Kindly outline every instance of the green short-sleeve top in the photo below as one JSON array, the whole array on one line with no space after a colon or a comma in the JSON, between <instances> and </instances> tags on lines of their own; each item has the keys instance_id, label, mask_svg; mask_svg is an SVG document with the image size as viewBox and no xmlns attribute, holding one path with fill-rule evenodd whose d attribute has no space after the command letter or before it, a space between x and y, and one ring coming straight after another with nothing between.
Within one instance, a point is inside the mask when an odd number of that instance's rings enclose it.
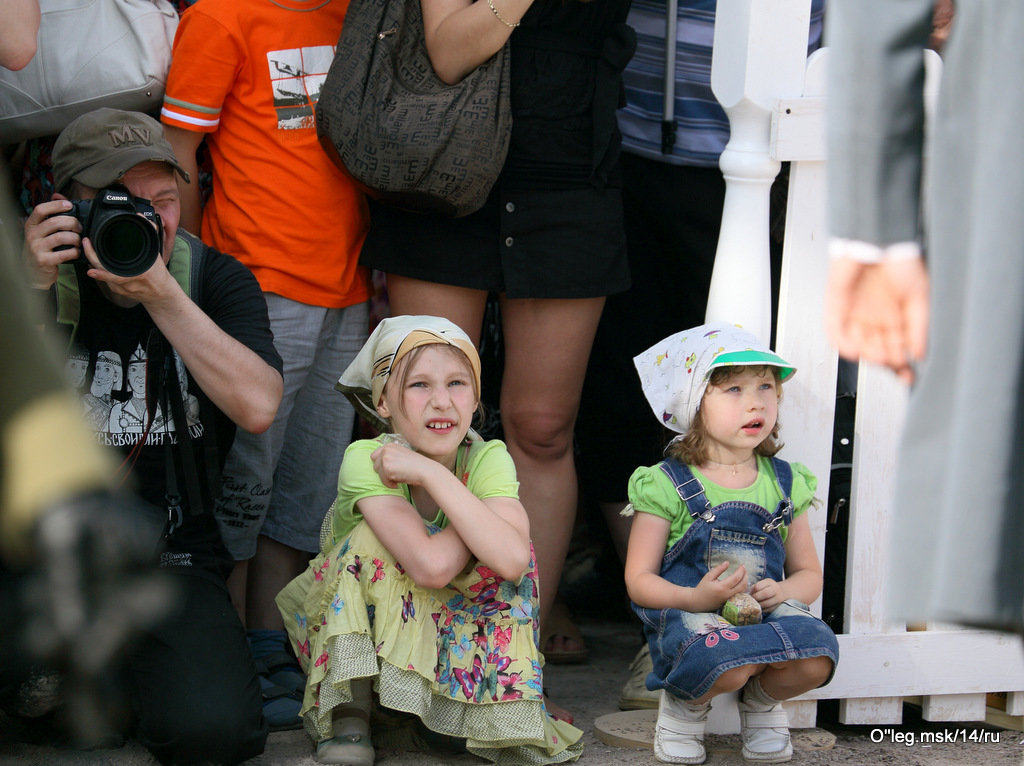
<instances>
[{"instance_id":1,"label":"green short-sleeve top","mask_svg":"<svg viewBox=\"0 0 1024 766\"><path fill-rule=\"evenodd\" d=\"M666 551L683 537L692 522L692 517L686 509L672 481L656 464L655 466L637 468L631 476L628 485L628 497L634 511L654 514L671 522ZM752 502L773 511L783 497L777 482L770 458L757 456L758 476L752 485L741 489L726 488L711 481L693 466L689 466L703 486L709 502L714 506L730 501ZM807 510L814 498L818 480L802 463L792 463L793 483L791 497L794 508L794 518ZM784 526L779 529L785 541L788 529Z\"/></svg>"},{"instance_id":2,"label":"green short-sleeve top","mask_svg":"<svg viewBox=\"0 0 1024 766\"><path fill-rule=\"evenodd\" d=\"M367 497L386 495L402 497L411 502L410 486L402 484L395 488L385 486L373 466L371 455L382 443L382 437L355 441L346 449L339 474L337 496L332 508L332 544L344 538L363 518L356 506L357 501ZM514 464L504 443L498 440L467 439L459 448L456 466L456 473L473 495L481 499L496 497L518 498L518 483ZM443 528L448 523L442 509L431 523Z\"/></svg>"}]
</instances>

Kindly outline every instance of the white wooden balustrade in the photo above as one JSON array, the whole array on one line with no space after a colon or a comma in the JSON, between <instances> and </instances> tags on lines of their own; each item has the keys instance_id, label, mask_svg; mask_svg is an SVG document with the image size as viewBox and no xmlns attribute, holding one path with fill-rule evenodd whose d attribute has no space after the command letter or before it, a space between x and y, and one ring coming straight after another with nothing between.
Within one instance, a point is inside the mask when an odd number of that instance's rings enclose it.
<instances>
[{"instance_id":1,"label":"white wooden balustrade","mask_svg":"<svg viewBox=\"0 0 1024 766\"><path fill-rule=\"evenodd\" d=\"M711 85L730 119L731 137L721 160L727 196L706 318L739 323L766 340L770 334L770 295L768 241L769 188L783 161L791 162L776 349L800 371L786 388L780 416L786 445L781 456L805 463L819 478L818 497L828 497L837 360L823 333L824 287L827 276L824 119L827 47L806 58L810 0L718 0ZM1009 714L1024 713L1024 648L1019 637L943 625L912 631L885 619L890 529L892 486L907 392L888 372L864 365L859 372L844 622L837 673L829 684L786 705L794 727L814 726L816 699L841 699L840 721L851 724L891 724L901 722L903 697L921 697L924 718L932 721L984 720L986 692L1007 691ZM714 705L708 730L720 733L737 732L739 723L734 703ZM810 516L819 556L824 552L826 514L819 510ZM927 95L934 101L941 65L935 53L929 53Z\"/></svg>"}]
</instances>

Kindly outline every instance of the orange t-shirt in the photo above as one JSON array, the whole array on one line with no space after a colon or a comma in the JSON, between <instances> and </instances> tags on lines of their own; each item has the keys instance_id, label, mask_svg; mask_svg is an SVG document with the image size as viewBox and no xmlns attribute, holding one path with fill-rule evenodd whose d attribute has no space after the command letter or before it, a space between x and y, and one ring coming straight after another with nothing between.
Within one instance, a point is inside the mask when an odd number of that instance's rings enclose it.
<instances>
[{"instance_id":1,"label":"orange t-shirt","mask_svg":"<svg viewBox=\"0 0 1024 766\"><path fill-rule=\"evenodd\" d=\"M306 304L336 308L367 300L370 292L368 274L357 262L369 221L366 200L351 178L333 163L318 143L313 112L337 43L349 0L203 0L187 9L177 30L161 119L169 125L206 134L213 167L213 188L202 217L202 239L223 252L236 256L252 270L263 289Z\"/></svg>"}]
</instances>

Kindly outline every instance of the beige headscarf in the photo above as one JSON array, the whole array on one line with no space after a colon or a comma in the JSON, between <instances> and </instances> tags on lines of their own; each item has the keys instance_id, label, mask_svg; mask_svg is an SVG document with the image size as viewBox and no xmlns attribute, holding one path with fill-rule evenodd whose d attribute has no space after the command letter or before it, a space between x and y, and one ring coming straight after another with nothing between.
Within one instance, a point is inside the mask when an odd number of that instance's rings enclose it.
<instances>
[{"instance_id":1,"label":"beige headscarf","mask_svg":"<svg viewBox=\"0 0 1024 766\"><path fill-rule=\"evenodd\" d=\"M434 344L452 345L463 351L469 360L473 372L477 394L481 389L481 365L478 353L470 338L458 327L447 319L430 316L399 316L382 319L353 361L341 376L336 386L352 403L358 413L379 428L387 428L387 423L380 416L376 409L390 374L402 357L419 346Z\"/></svg>"}]
</instances>

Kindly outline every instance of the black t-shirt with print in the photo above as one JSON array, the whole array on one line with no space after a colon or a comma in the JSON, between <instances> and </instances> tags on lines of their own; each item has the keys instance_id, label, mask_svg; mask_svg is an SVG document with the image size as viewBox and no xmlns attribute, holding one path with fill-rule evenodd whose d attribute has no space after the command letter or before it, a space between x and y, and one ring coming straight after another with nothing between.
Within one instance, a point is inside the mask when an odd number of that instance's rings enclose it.
<instances>
[{"instance_id":1,"label":"black t-shirt with print","mask_svg":"<svg viewBox=\"0 0 1024 766\"><path fill-rule=\"evenodd\" d=\"M236 426L209 401L141 305L122 309L105 298L80 263L76 268L81 302L78 327L68 351L67 374L81 395L85 416L95 430L98 442L118 450L120 459L119 475L164 519L168 514L168 495L180 496L182 524L170 537L161 563L168 566L197 567L226 575L232 563L222 543L212 511L211 478L215 487ZM235 259L206 246L199 290L200 307L222 330L251 349L279 372L283 364L273 345L265 301L259 285L249 270ZM175 389L182 392L180 403L189 434L185 439L175 414ZM207 507L194 514L189 498L198 488ZM196 480L190 483L187 476L194 465ZM189 448L193 456L189 464L183 460ZM169 470L169 455L174 467Z\"/></svg>"}]
</instances>

